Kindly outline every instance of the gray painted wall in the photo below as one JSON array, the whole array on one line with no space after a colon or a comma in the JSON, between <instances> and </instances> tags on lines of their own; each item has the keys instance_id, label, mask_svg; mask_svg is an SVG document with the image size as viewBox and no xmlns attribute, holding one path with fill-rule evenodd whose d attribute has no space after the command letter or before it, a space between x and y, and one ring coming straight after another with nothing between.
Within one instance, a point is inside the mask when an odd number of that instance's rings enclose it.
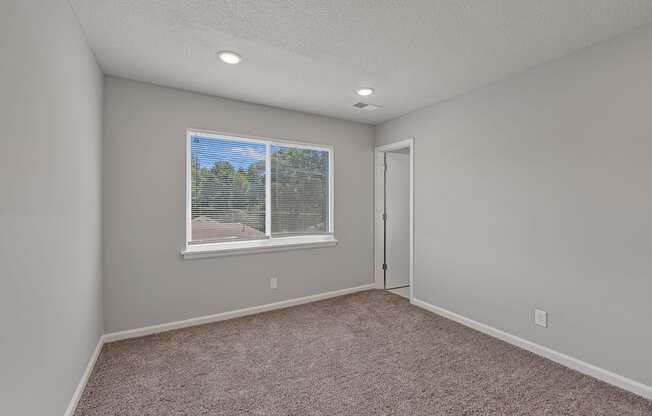
<instances>
[{"instance_id":1,"label":"gray painted wall","mask_svg":"<svg viewBox=\"0 0 652 416\"><path fill-rule=\"evenodd\" d=\"M377 129L377 145L411 137L415 137L415 297L423 300L652 386L652 81L652 26L536 68L518 76L381 125ZM534 327L533 308L541 308L549 312L549 328Z\"/></svg>"},{"instance_id":2,"label":"gray painted wall","mask_svg":"<svg viewBox=\"0 0 652 416\"><path fill-rule=\"evenodd\" d=\"M103 170L104 200L104 292L105 330L110 332L179 320L372 283L373 189L373 128L365 125L214 97L122 79L107 77L105 81ZM184 261L180 255L185 236L185 128L220 131L335 145L335 231L339 244L334 247ZM276 291L269 288L269 277L279 277L279 287Z\"/></svg>"},{"instance_id":3,"label":"gray painted wall","mask_svg":"<svg viewBox=\"0 0 652 416\"><path fill-rule=\"evenodd\" d=\"M0 5L0 153L0 306L0 415L60 415L64 413L102 331L100 237L100 191L102 76L84 39L67 1L39 1L3 0Z\"/></svg>"}]
</instances>

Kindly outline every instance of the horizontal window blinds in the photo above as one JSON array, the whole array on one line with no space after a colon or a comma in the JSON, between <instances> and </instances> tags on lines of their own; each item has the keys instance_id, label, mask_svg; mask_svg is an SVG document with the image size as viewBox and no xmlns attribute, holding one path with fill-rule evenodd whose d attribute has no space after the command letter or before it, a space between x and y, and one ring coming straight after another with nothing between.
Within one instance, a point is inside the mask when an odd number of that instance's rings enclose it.
<instances>
[{"instance_id":1,"label":"horizontal window blinds","mask_svg":"<svg viewBox=\"0 0 652 416\"><path fill-rule=\"evenodd\" d=\"M191 141L191 243L243 239L256 239L265 238L265 199L266 145L254 142L212 138L193 135Z\"/></svg>"},{"instance_id":2,"label":"horizontal window blinds","mask_svg":"<svg viewBox=\"0 0 652 416\"><path fill-rule=\"evenodd\" d=\"M325 150L317 150L286 146L271 145L271 216L272 236L327 233L329 229L329 152Z\"/></svg>"},{"instance_id":3,"label":"horizontal window blinds","mask_svg":"<svg viewBox=\"0 0 652 416\"><path fill-rule=\"evenodd\" d=\"M290 144L258 139L241 138L189 131L189 182L188 244L195 244L253 239L262 239L297 235L330 234L332 230L331 217L331 150L321 146Z\"/></svg>"}]
</instances>

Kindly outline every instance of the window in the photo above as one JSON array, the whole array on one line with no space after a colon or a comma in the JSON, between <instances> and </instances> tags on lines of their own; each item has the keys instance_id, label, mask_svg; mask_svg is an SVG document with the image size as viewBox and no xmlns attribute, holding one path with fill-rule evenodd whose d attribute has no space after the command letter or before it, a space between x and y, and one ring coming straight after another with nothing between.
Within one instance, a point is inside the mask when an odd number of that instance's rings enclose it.
<instances>
[{"instance_id":1,"label":"window","mask_svg":"<svg viewBox=\"0 0 652 416\"><path fill-rule=\"evenodd\" d=\"M333 152L331 146L318 146L255 138L237 137L189 130L187 136L187 239L183 257L226 254L331 245L337 243L333 236Z\"/></svg>"}]
</instances>

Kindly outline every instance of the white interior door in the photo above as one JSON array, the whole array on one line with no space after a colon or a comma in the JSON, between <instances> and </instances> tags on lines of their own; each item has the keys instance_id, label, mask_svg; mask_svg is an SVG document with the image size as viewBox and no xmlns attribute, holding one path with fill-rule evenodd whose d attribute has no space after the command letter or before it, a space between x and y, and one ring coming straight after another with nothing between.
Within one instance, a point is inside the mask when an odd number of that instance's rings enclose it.
<instances>
[{"instance_id":1,"label":"white interior door","mask_svg":"<svg viewBox=\"0 0 652 416\"><path fill-rule=\"evenodd\" d=\"M391 288L409 285L410 228L410 155L406 153L386 152L385 210L386 216L386 238L385 243L387 268L385 272L385 288Z\"/></svg>"}]
</instances>

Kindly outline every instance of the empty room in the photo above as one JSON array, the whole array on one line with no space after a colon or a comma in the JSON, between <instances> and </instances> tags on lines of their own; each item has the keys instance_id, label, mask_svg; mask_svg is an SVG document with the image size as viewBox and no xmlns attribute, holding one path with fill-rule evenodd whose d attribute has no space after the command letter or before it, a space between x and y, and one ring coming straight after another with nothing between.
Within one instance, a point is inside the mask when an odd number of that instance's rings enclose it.
<instances>
[{"instance_id":1,"label":"empty room","mask_svg":"<svg viewBox=\"0 0 652 416\"><path fill-rule=\"evenodd\" d=\"M652 0L0 0L0 416L345 416L652 415Z\"/></svg>"}]
</instances>

